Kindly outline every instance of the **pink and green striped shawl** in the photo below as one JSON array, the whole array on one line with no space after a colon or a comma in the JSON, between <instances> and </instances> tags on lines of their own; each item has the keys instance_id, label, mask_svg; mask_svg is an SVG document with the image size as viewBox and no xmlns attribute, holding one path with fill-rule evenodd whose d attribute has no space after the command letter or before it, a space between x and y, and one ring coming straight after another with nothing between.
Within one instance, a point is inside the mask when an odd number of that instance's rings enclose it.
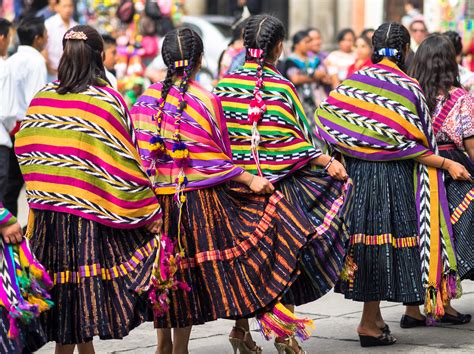
<instances>
[{"instance_id":1,"label":"pink and green striped shawl","mask_svg":"<svg viewBox=\"0 0 474 354\"><path fill-rule=\"evenodd\" d=\"M16 138L15 151L26 183L27 199L31 209L46 210L72 214L101 223L107 226L119 228L135 228L143 226L158 218L162 213L154 193L149 179L140 163L133 126L126 106L119 93L108 87L89 87L86 91L77 94L71 93L61 95L56 92L56 84L52 83L43 88L33 99Z\"/></svg>"},{"instance_id":2,"label":"pink and green striped shawl","mask_svg":"<svg viewBox=\"0 0 474 354\"><path fill-rule=\"evenodd\" d=\"M416 81L405 74L391 61L385 59L379 63L352 75L333 91L316 112L315 118L319 134L330 144L346 155L369 161L389 161L407 159L438 153L436 141L431 124L431 118L421 89ZM415 174L416 196L418 213L423 282L427 290L425 310L430 315L439 316L444 312L442 304L460 292L457 287L456 260L453 248L452 231L446 193L442 171L422 164L417 164Z\"/></svg>"}]
</instances>

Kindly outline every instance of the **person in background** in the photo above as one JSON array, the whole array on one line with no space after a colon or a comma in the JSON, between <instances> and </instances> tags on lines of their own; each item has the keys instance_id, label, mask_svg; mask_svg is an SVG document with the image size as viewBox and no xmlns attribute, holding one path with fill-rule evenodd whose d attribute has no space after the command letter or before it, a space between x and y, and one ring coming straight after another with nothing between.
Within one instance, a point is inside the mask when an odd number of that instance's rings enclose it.
<instances>
[{"instance_id":1,"label":"person in background","mask_svg":"<svg viewBox=\"0 0 474 354\"><path fill-rule=\"evenodd\" d=\"M369 38L370 42L372 41L372 38L374 34L375 30L372 28L365 28L361 33L360 37L362 37L364 36Z\"/></svg>"},{"instance_id":2,"label":"person in background","mask_svg":"<svg viewBox=\"0 0 474 354\"><path fill-rule=\"evenodd\" d=\"M11 75L5 59L11 38L11 22L0 17L0 202L3 202L5 190L6 190L8 179L9 161L10 149L12 148L12 144L10 136L10 132L15 126L16 118L14 94L13 95L14 89Z\"/></svg>"},{"instance_id":3,"label":"person in background","mask_svg":"<svg viewBox=\"0 0 474 354\"><path fill-rule=\"evenodd\" d=\"M115 38L108 34L102 35L104 43L104 65L107 79L108 79L111 85L115 89L117 89L117 81L115 68L117 52L117 44Z\"/></svg>"},{"instance_id":4,"label":"person in background","mask_svg":"<svg viewBox=\"0 0 474 354\"><path fill-rule=\"evenodd\" d=\"M371 57L372 55L372 45L371 40L368 36L361 35L356 41L355 45L356 49L355 49L357 56L355 63L350 66L348 70L348 77L357 71L365 68L372 65Z\"/></svg>"},{"instance_id":5,"label":"person in background","mask_svg":"<svg viewBox=\"0 0 474 354\"><path fill-rule=\"evenodd\" d=\"M471 94L463 89L459 80L458 64L456 58L456 53L448 36L440 34L435 34L428 37L420 46L414 58L409 74L418 81L426 97L427 104L432 118L432 125L439 149L439 155L447 161L452 160L462 165L469 171L471 178L466 181L458 181L446 173L444 179L450 211L458 273L461 280L466 279L474 280L474 203L469 202L474 196L474 182L472 178L474 174L474 108ZM472 315L460 313L452 307L449 299L443 303L444 308L440 316L440 322L460 325L469 323ZM425 321L415 320L422 317L418 306L407 306L406 313L402 318L400 323L402 328L408 328L423 325Z\"/></svg>"},{"instance_id":6,"label":"person in background","mask_svg":"<svg viewBox=\"0 0 474 354\"><path fill-rule=\"evenodd\" d=\"M246 25L246 20L239 20L233 28L233 31L231 40L228 46L222 53L219 60L218 67L218 80L220 79L228 73L240 67L244 64L245 60L245 50L243 38L243 31Z\"/></svg>"},{"instance_id":7,"label":"person in background","mask_svg":"<svg viewBox=\"0 0 474 354\"><path fill-rule=\"evenodd\" d=\"M331 91L332 77L328 74L327 69L324 64L324 62L329 53L323 50L322 49L323 42L321 33L319 29L315 28L310 28L307 30L309 36L311 40L308 46L309 50L308 56L311 58L315 57L319 58L321 64L319 66L320 70L326 74L322 77L320 81L316 83L316 87L314 93L314 100L317 107L320 103L326 99L327 95Z\"/></svg>"},{"instance_id":8,"label":"person in background","mask_svg":"<svg viewBox=\"0 0 474 354\"><path fill-rule=\"evenodd\" d=\"M58 67L63 51L62 40L66 31L78 24L73 20L74 6L74 2L71 0L56 0L56 4L55 9L57 13L44 22L49 34L49 40L44 53L47 60L48 76L48 81L52 81L56 80Z\"/></svg>"},{"instance_id":9,"label":"person in background","mask_svg":"<svg viewBox=\"0 0 474 354\"><path fill-rule=\"evenodd\" d=\"M474 37L468 32L466 33L468 34L467 38L464 38L463 53L465 55L470 56L470 69L473 73L474 71Z\"/></svg>"},{"instance_id":10,"label":"person in background","mask_svg":"<svg viewBox=\"0 0 474 354\"><path fill-rule=\"evenodd\" d=\"M406 28L410 28L409 27L413 21L423 19L423 15L421 14L420 10L416 8L414 4L411 2L407 2L404 7L405 11L405 15L402 17L401 22Z\"/></svg>"},{"instance_id":11,"label":"person in background","mask_svg":"<svg viewBox=\"0 0 474 354\"><path fill-rule=\"evenodd\" d=\"M337 34L336 38L339 48L339 49L330 53L326 59L325 62L329 74L332 78L332 87L335 88L347 77L347 69L356 61L356 55L354 51L355 34L352 29L343 29Z\"/></svg>"},{"instance_id":12,"label":"person in background","mask_svg":"<svg viewBox=\"0 0 474 354\"><path fill-rule=\"evenodd\" d=\"M7 61L9 68L13 74L12 77L16 106L13 112L16 114L17 128L19 128L19 124L24 118L31 100L34 96L47 82L47 71L45 59L41 54L47 44L48 38L48 34L42 17L24 18L19 24L17 31L20 44L16 53L10 57ZM12 214L16 216L18 212L18 198L24 183L22 175L13 149L10 149L10 160L7 186L5 192L4 202L5 206ZM14 134L17 129L12 132L12 140L14 143Z\"/></svg>"},{"instance_id":13,"label":"person in background","mask_svg":"<svg viewBox=\"0 0 474 354\"><path fill-rule=\"evenodd\" d=\"M415 54L417 50L420 45L423 41L428 35L428 30L424 21L420 19L414 21L410 24L409 28L411 39L411 43L410 48Z\"/></svg>"},{"instance_id":14,"label":"person in background","mask_svg":"<svg viewBox=\"0 0 474 354\"><path fill-rule=\"evenodd\" d=\"M456 60L458 64L459 75L461 84L464 88L474 94L474 73L467 68L461 65L462 61L462 53L463 43L461 37L457 32L453 31L448 31L443 34L450 40L454 47L456 55Z\"/></svg>"},{"instance_id":15,"label":"person in background","mask_svg":"<svg viewBox=\"0 0 474 354\"><path fill-rule=\"evenodd\" d=\"M48 5L44 7L36 13L37 18L38 17L42 17L46 20L55 15L56 13L55 6L56 8L56 0L48 0Z\"/></svg>"},{"instance_id":16,"label":"person in background","mask_svg":"<svg viewBox=\"0 0 474 354\"><path fill-rule=\"evenodd\" d=\"M314 98L314 94L317 83L321 83L327 76L326 71L322 68L322 64L318 56L314 56L310 57L308 54L310 51L311 38L308 31L298 31L293 37L292 54L286 59L284 71L286 77L294 84L304 109L306 117L311 117L316 109L316 104ZM312 126L312 131L315 129Z\"/></svg>"}]
</instances>

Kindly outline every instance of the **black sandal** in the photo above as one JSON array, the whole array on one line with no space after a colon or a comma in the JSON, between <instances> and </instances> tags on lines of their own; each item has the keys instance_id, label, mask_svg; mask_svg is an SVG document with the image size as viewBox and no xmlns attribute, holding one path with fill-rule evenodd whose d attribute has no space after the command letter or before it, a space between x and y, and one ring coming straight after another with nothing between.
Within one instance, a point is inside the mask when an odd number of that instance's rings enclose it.
<instances>
[{"instance_id":1,"label":"black sandal","mask_svg":"<svg viewBox=\"0 0 474 354\"><path fill-rule=\"evenodd\" d=\"M382 329L381 327L380 329L384 334L389 335L391 334L391 331L388 325L386 323L385 325Z\"/></svg>"},{"instance_id":2,"label":"black sandal","mask_svg":"<svg viewBox=\"0 0 474 354\"><path fill-rule=\"evenodd\" d=\"M462 314L458 312L456 316L452 315L446 313L440 320L441 323L447 323L456 325L460 325L469 323L471 320L471 315L469 314Z\"/></svg>"},{"instance_id":3,"label":"black sandal","mask_svg":"<svg viewBox=\"0 0 474 354\"><path fill-rule=\"evenodd\" d=\"M398 340L392 336L384 333L377 337L370 336L360 335L359 336L361 347L365 347L384 346L392 345Z\"/></svg>"}]
</instances>

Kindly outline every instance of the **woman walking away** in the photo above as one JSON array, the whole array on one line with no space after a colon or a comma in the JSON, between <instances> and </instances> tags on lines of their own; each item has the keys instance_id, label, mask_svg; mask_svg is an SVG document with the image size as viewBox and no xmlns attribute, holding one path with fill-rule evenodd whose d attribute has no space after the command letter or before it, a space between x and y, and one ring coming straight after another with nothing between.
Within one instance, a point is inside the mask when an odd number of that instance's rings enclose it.
<instances>
[{"instance_id":1,"label":"woman walking away","mask_svg":"<svg viewBox=\"0 0 474 354\"><path fill-rule=\"evenodd\" d=\"M131 121L122 97L107 84L103 62L103 41L98 32L89 26L76 26L66 32L63 41L64 52L59 65L58 81L48 84L33 99L18 134L15 149L27 188L27 199L31 210L28 231L33 251L50 275L54 283L51 293L55 306L41 318L48 340L56 342L56 353L73 353L77 344L80 353L94 353L92 340L95 335L103 339L121 339L145 320L146 308L137 295L128 290L140 278L145 279L145 264L157 245L154 234L161 230L161 211L145 171L141 166Z\"/></svg>"},{"instance_id":2,"label":"woman walking away","mask_svg":"<svg viewBox=\"0 0 474 354\"><path fill-rule=\"evenodd\" d=\"M416 305L426 301L425 309L429 316L437 316L442 310L444 301L457 295L456 282L456 260L453 252L446 194L442 180L442 169L446 169L454 179L469 179L469 173L461 164L438 156L438 149L430 122L429 110L421 89L416 81L404 73L404 61L409 49L410 37L406 28L397 23L385 23L378 28L373 36L374 53L372 60L374 65L355 73L340 85L321 106L315 116L319 132L325 140L345 155L348 171L356 186L353 207L349 215L350 247L339 290L350 300L365 302L360 324L358 330L362 347L394 344L396 340L382 319L379 301L390 301Z\"/></svg>"},{"instance_id":3,"label":"woman walking away","mask_svg":"<svg viewBox=\"0 0 474 354\"><path fill-rule=\"evenodd\" d=\"M451 42L445 35L436 34L429 37L421 44L416 53L409 73L417 79L426 96L427 104L432 117L432 124L440 155L445 158L461 163L474 177L474 113L471 95L461 86L455 52ZM444 181L446 188L454 237L458 271L461 278L474 280L474 181L459 181L452 178L446 173ZM444 323L463 324L470 322L471 315L458 313L448 302L445 306L445 315L439 320ZM401 325L405 328L418 322L410 321L410 311L419 312L418 306L411 309L407 308L407 314L402 318Z\"/></svg>"},{"instance_id":4,"label":"woman walking away","mask_svg":"<svg viewBox=\"0 0 474 354\"><path fill-rule=\"evenodd\" d=\"M165 37L162 51L167 70L166 79L149 87L132 109L132 117L136 128L142 160L154 182L155 191L164 210L164 237L169 240L168 253L180 255L173 275L169 273L165 278L172 277L179 286L171 289L159 283L147 293L154 304L155 326L158 330L158 353L187 354L191 327L221 318L242 318L257 314L263 327L268 317L274 318L283 306L276 303L295 279L300 250L315 231L312 225L300 219L298 211L292 211L287 201L278 193L269 196L259 195L272 193L275 189L266 178L252 175L232 163L227 130L220 103L214 95L204 90L194 79L201 65L203 50L202 40L193 30L185 28L169 32ZM291 335L297 324L304 327L305 321L298 321L290 313L286 324ZM237 340L232 342L235 351L245 352L246 344Z\"/></svg>"},{"instance_id":5,"label":"woman walking away","mask_svg":"<svg viewBox=\"0 0 474 354\"><path fill-rule=\"evenodd\" d=\"M313 301L324 295L334 286L342 268L348 234L345 230L344 217L350 194L351 185L344 167L333 157L324 154L315 147L310 132L310 126L293 85L276 70L275 64L280 56L285 33L283 25L277 18L267 15L261 15L250 18L244 33L247 60L243 68L231 73L218 83L215 92L221 99L229 131L233 160L239 166L252 174L268 178L283 195L293 207L299 210L301 220L306 220L316 228L317 232L300 260L301 274L282 300L290 308ZM294 338L279 337L275 343L280 353L304 353ZM237 328L247 325L241 321L230 334L231 340L250 338ZM317 166L323 167L318 170L313 170Z\"/></svg>"}]
</instances>

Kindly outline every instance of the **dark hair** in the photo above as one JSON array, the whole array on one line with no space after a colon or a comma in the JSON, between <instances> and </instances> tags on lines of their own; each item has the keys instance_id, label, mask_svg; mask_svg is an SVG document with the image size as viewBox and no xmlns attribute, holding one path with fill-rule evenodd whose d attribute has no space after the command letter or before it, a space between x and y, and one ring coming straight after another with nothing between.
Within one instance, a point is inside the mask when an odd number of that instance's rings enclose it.
<instances>
[{"instance_id":1,"label":"dark hair","mask_svg":"<svg viewBox=\"0 0 474 354\"><path fill-rule=\"evenodd\" d=\"M462 87L459 81L459 71L454 48L450 40L446 36L439 34L431 35L424 40L419 47L413 59L410 69L410 75L418 80L424 92L430 112L433 113L436 107L436 98L442 93L447 100L450 96L449 91L452 87Z\"/></svg>"},{"instance_id":2,"label":"dark hair","mask_svg":"<svg viewBox=\"0 0 474 354\"><path fill-rule=\"evenodd\" d=\"M292 38L292 50L293 52L295 48L297 44L298 44L303 40L309 36L309 32L305 30L300 31L296 32Z\"/></svg>"},{"instance_id":3,"label":"dark hair","mask_svg":"<svg viewBox=\"0 0 474 354\"><path fill-rule=\"evenodd\" d=\"M456 56L460 55L462 52L463 45L461 36L455 31L448 31L443 33L451 42L453 45L455 50Z\"/></svg>"},{"instance_id":4,"label":"dark hair","mask_svg":"<svg viewBox=\"0 0 474 354\"><path fill-rule=\"evenodd\" d=\"M181 115L187 104L184 98L188 88L190 77L199 64L204 49L202 40L196 32L189 28L179 28L171 31L167 33L164 39L162 47L162 56L167 68L167 74L162 86L161 97L161 112L167 96L173 84L175 76L183 76L179 89L181 97L181 101L178 110L178 115ZM177 67L175 62L187 60L187 65Z\"/></svg>"},{"instance_id":5,"label":"dark hair","mask_svg":"<svg viewBox=\"0 0 474 354\"><path fill-rule=\"evenodd\" d=\"M231 45L238 40L243 38L243 36L244 30L248 21L248 19L247 19L239 21L235 26L232 27L232 35L229 45Z\"/></svg>"},{"instance_id":6,"label":"dark hair","mask_svg":"<svg viewBox=\"0 0 474 354\"><path fill-rule=\"evenodd\" d=\"M375 29L371 28L368 28L364 29L361 33L360 37L364 37L364 36L369 38L369 33L374 33L375 31Z\"/></svg>"},{"instance_id":7,"label":"dark hair","mask_svg":"<svg viewBox=\"0 0 474 354\"><path fill-rule=\"evenodd\" d=\"M358 39L362 39L371 49L372 47L372 40L366 35L362 35L357 38Z\"/></svg>"},{"instance_id":8,"label":"dark hair","mask_svg":"<svg viewBox=\"0 0 474 354\"><path fill-rule=\"evenodd\" d=\"M44 23L44 19L41 15L41 17L34 17L24 18L19 24L17 31L18 37L21 45L32 46L36 37L43 37L46 29Z\"/></svg>"},{"instance_id":9,"label":"dark hair","mask_svg":"<svg viewBox=\"0 0 474 354\"><path fill-rule=\"evenodd\" d=\"M402 24L395 22L388 23L385 23L378 27L372 38L373 49L372 60L373 63L379 63L384 57L384 55L379 54L378 51L383 48L388 48L397 50L397 54L389 58L396 63L401 70L405 71L405 48L410 42L410 36L408 31Z\"/></svg>"},{"instance_id":10,"label":"dark hair","mask_svg":"<svg viewBox=\"0 0 474 354\"><path fill-rule=\"evenodd\" d=\"M355 41L356 35L355 37L355 32L351 29L349 28L345 28L347 29L342 29L341 31L337 33L336 38L337 43L340 43L344 38L347 34L351 34Z\"/></svg>"},{"instance_id":11,"label":"dark hair","mask_svg":"<svg viewBox=\"0 0 474 354\"><path fill-rule=\"evenodd\" d=\"M104 44L105 47L117 45L116 39L111 35L109 34L103 34L102 37Z\"/></svg>"},{"instance_id":12,"label":"dark hair","mask_svg":"<svg viewBox=\"0 0 474 354\"><path fill-rule=\"evenodd\" d=\"M0 18L0 35L6 37L8 34L12 25L12 23L6 19L2 18Z\"/></svg>"},{"instance_id":13,"label":"dark hair","mask_svg":"<svg viewBox=\"0 0 474 354\"><path fill-rule=\"evenodd\" d=\"M67 31L63 39L63 54L60 61L58 69L58 78L60 82L57 91L59 94L74 93L79 93L85 91L91 85L100 86L104 86L108 81L106 77L102 57L104 49L104 43L100 34L93 28L87 25L78 25ZM87 40L79 39L65 39L70 32L81 32L87 36Z\"/></svg>"},{"instance_id":14,"label":"dark hair","mask_svg":"<svg viewBox=\"0 0 474 354\"><path fill-rule=\"evenodd\" d=\"M247 53L247 59L256 60L258 65L257 68L256 89L253 91L254 99L257 99L257 95L260 95L259 90L263 87L264 71L263 69L265 60L269 57L278 44L284 40L285 36L285 31L283 23L278 18L268 15L258 15L250 17L244 32L244 41ZM257 49L261 50L261 55L257 58L252 58L251 51L253 49Z\"/></svg>"}]
</instances>

